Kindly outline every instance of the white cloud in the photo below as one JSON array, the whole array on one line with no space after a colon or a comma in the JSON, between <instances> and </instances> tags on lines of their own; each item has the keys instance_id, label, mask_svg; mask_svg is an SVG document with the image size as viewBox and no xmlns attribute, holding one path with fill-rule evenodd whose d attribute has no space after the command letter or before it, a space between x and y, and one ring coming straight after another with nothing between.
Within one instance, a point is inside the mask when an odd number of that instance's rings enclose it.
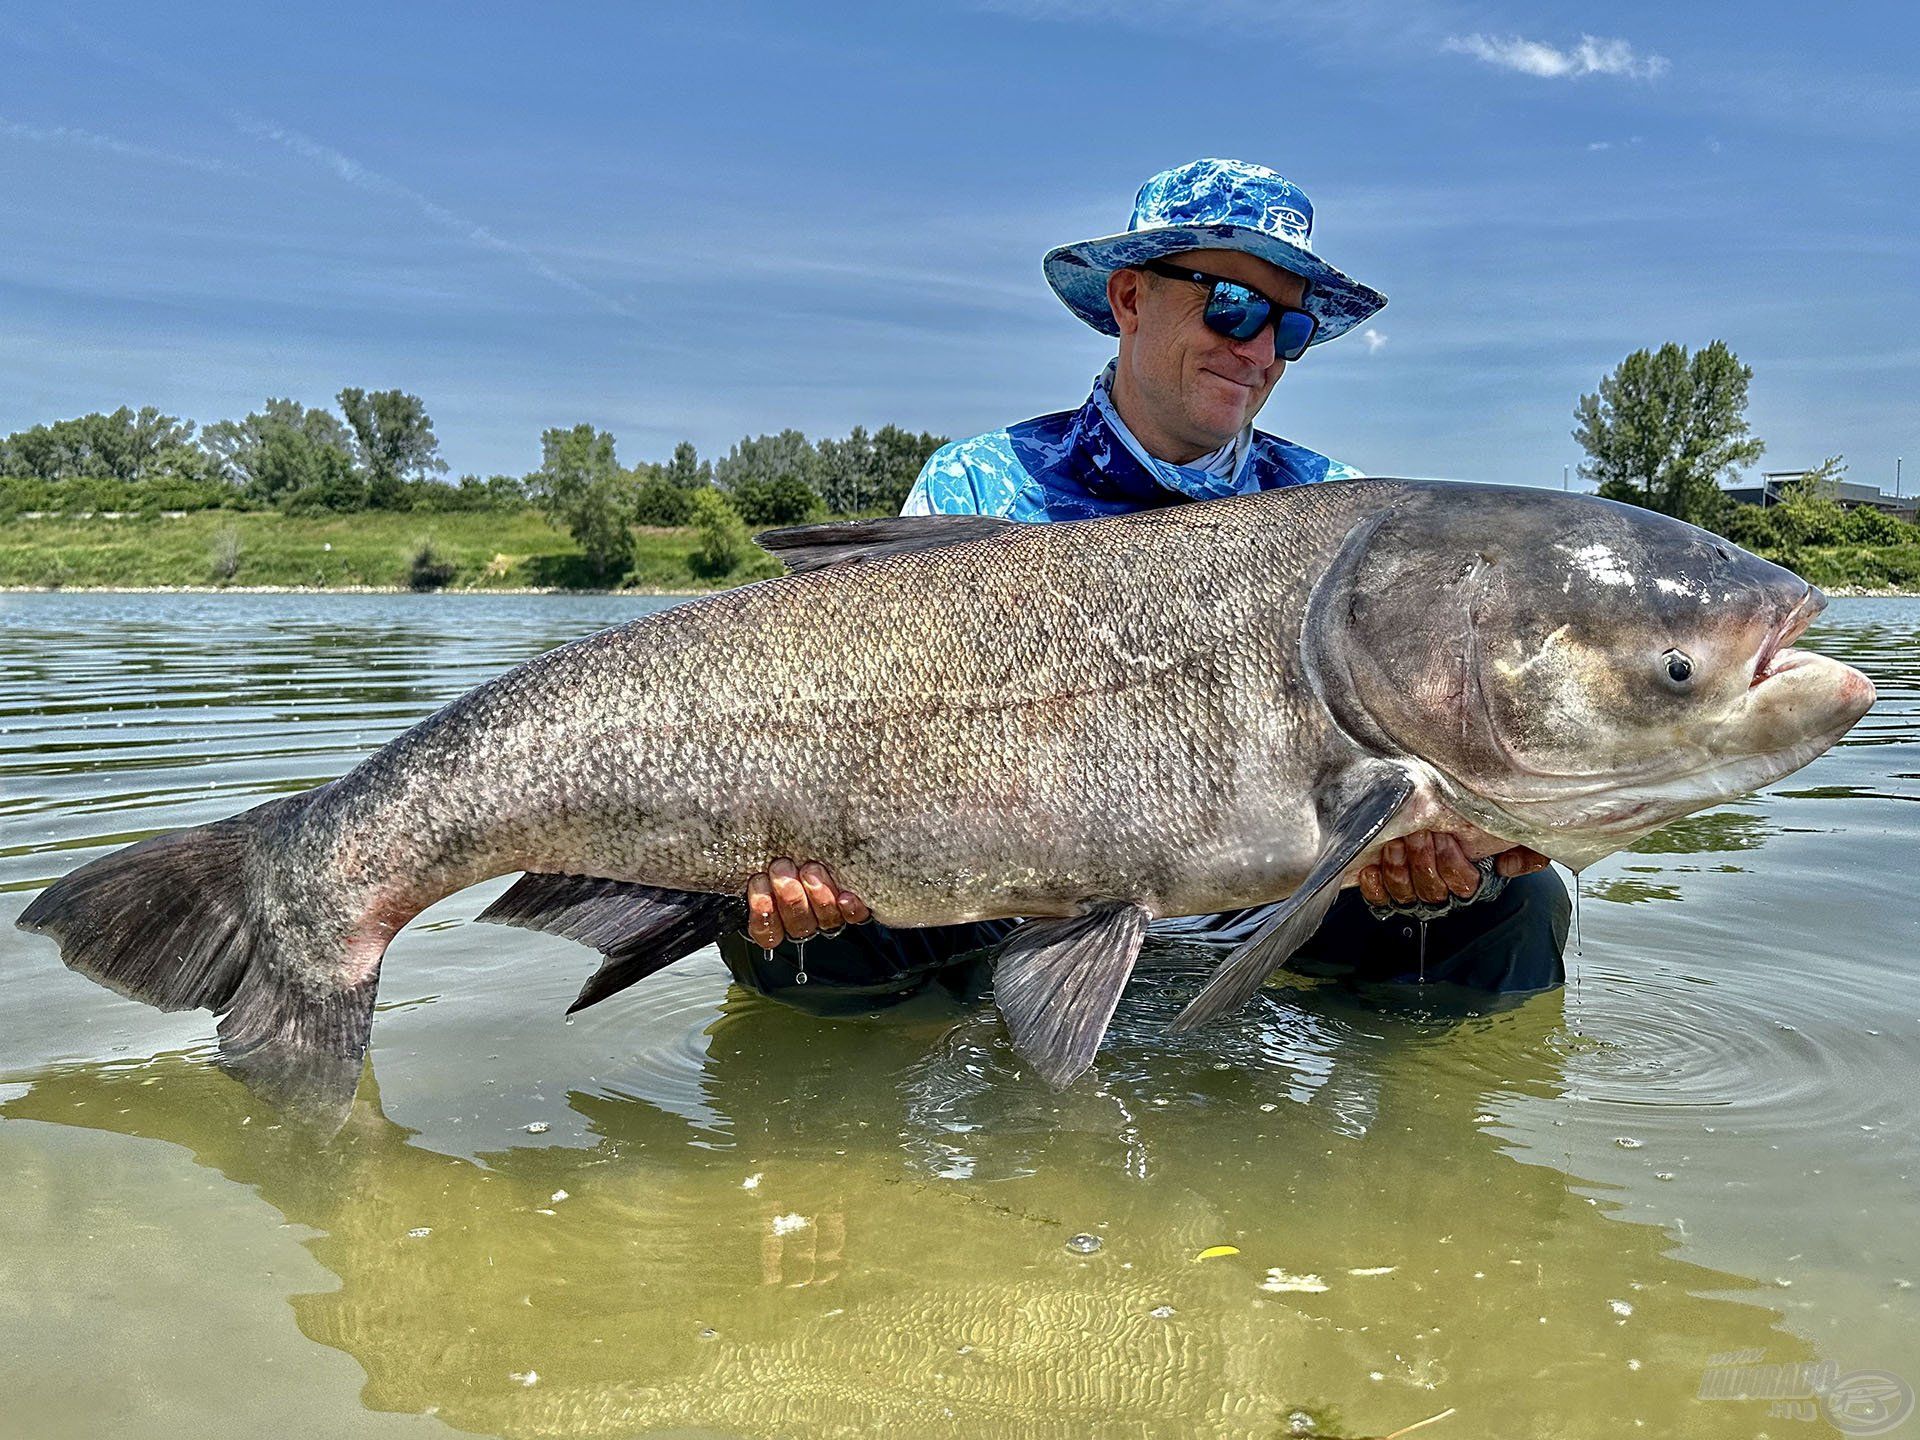
<instances>
[{"instance_id":1,"label":"white cloud","mask_svg":"<svg viewBox=\"0 0 1920 1440\"><path fill-rule=\"evenodd\" d=\"M1387 343L1389 337L1375 327L1369 326L1362 332L1361 337L1366 343L1369 355L1377 354Z\"/></svg>"},{"instance_id":2,"label":"white cloud","mask_svg":"<svg viewBox=\"0 0 1920 1440\"><path fill-rule=\"evenodd\" d=\"M1501 37L1478 34L1448 37L1442 44L1445 51L1469 55L1490 64L1540 78L1577 78L1594 74L1640 79L1654 79L1669 69L1669 61L1660 55L1638 55L1626 40L1582 35L1577 44L1568 50L1519 36Z\"/></svg>"}]
</instances>

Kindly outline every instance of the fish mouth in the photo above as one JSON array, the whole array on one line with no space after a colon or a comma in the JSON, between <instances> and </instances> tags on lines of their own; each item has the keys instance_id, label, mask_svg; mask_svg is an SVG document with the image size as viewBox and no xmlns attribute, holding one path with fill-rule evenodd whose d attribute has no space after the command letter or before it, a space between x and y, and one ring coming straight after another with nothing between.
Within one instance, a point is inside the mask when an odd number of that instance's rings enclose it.
<instances>
[{"instance_id":1,"label":"fish mouth","mask_svg":"<svg viewBox=\"0 0 1920 1440\"><path fill-rule=\"evenodd\" d=\"M1827 597L1818 588L1808 585L1806 591L1768 635L1756 657L1749 689L1757 687L1766 681L1815 658L1811 654L1789 648L1827 605Z\"/></svg>"}]
</instances>

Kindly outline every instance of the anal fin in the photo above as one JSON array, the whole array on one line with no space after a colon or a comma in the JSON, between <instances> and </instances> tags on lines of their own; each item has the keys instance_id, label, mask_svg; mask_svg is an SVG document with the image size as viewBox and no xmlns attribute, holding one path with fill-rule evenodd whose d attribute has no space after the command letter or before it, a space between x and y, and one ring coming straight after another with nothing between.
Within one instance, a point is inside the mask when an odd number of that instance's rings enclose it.
<instances>
[{"instance_id":1,"label":"anal fin","mask_svg":"<svg viewBox=\"0 0 1920 1440\"><path fill-rule=\"evenodd\" d=\"M1344 801L1326 824L1324 845L1305 881L1278 907L1272 917L1248 940L1233 951L1173 1022L1173 1031L1190 1030L1238 1009L1319 928L1338 893L1337 879L1389 822L1413 792L1413 780L1399 767L1381 764L1370 769L1356 784L1347 786Z\"/></svg>"},{"instance_id":2,"label":"anal fin","mask_svg":"<svg viewBox=\"0 0 1920 1440\"><path fill-rule=\"evenodd\" d=\"M597 877L527 873L477 918L563 936L599 950L605 958L568 1009L569 1015L607 998L710 943L722 933L745 923L745 906L739 897L659 888Z\"/></svg>"},{"instance_id":3,"label":"anal fin","mask_svg":"<svg viewBox=\"0 0 1920 1440\"><path fill-rule=\"evenodd\" d=\"M1073 918L1031 921L1014 932L992 957L996 1003L1005 1020L1017 1054L1050 1086L1062 1089L1090 1066L1138 955L1149 917L1141 906L1127 902L1099 902Z\"/></svg>"}]
</instances>

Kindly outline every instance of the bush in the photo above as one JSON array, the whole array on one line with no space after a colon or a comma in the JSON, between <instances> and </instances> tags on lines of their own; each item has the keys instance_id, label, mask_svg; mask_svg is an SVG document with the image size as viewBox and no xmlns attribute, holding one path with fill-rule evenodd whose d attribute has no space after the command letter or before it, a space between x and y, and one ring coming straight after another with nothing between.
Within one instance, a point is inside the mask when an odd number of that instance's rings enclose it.
<instances>
[{"instance_id":1,"label":"bush","mask_svg":"<svg viewBox=\"0 0 1920 1440\"><path fill-rule=\"evenodd\" d=\"M214 578L223 583L233 580L239 567L243 549L239 532L235 526L225 525L215 532L211 539L209 549L209 565Z\"/></svg>"},{"instance_id":2,"label":"bush","mask_svg":"<svg viewBox=\"0 0 1920 1440\"><path fill-rule=\"evenodd\" d=\"M51 498L53 487L51 483L34 477L0 477L0 519L10 519L25 511L41 511L57 508Z\"/></svg>"},{"instance_id":3,"label":"bush","mask_svg":"<svg viewBox=\"0 0 1920 1440\"><path fill-rule=\"evenodd\" d=\"M419 543L409 563L407 577L408 587L418 593L444 588L452 579L459 568L454 560L440 552L430 538Z\"/></svg>"},{"instance_id":4,"label":"bush","mask_svg":"<svg viewBox=\"0 0 1920 1440\"><path fill-rule=\"evenodd\" d=\"M1772 509L1753 505L1736 504L1731 506L1718 531L1735 543L1751 550L1771 549L1781 544L1781 535Z\"/></svg>"},{"instance_id":5,"label":"bush","mask_svg":"<svg viewBox=\"0 0 1920 1440\"><path fill-rule=\"evenodd\" d=\"M1841 523L1842 536L1848 542L1864 545L1891 545L1904 543L1916 528L1885 513L1866 506L1859 506L1847 511Z\"/></svg>"},{"instance_id":6,"label":"bush","mask_svg":"<svg viewBox=\"0 0 1920 1440\"><path fill-rule=\"evenodd\" d=\"M707 579L719 579L732 575L754 548L741 515L716 491L710 488L691 492L692 522L698 531L699 543L689 558L689 565L695 575Z\"/></svg>"},{"instance_id":7,"label":"bush","mask_svg":"<svg viewBox=\"0 0 1920 1440\"><path fill-rule=\"evenodd\" d=\"M636 523L649 526L678 527L688 525L694 519L696 490L682 488L658 477L640 483L635 493L634 516Z\"/></svg>"},{"instance_id":8,"label":"bush","mask_svg":"<svg viewBox=\"0 0 1920 1440\"><path fill-rule=\"evenodd\" d=\"M742 518L749 524L757 526L780 526L802 523L822 511L824 504L816 489L798 476L782 476L774 479L740 477L733 482L730 497Z\"/></svg>"}]
</instances>

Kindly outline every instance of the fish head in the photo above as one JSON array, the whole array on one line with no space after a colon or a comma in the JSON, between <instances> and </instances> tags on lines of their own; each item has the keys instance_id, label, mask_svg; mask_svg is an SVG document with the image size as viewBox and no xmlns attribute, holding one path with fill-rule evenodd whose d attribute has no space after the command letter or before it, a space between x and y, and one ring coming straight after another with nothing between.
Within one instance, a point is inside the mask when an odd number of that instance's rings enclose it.
<instances>
[{"instance_id":1,"label":"fish head","mask_svg":"<svg viewBox=\"0 0 1920 1440\"><path fill-rule=\"evenodd\" d=\"M1791 646L1826 604L1826 596L1798 576L1704 530L1660 514L1591 497L1507 488L1436 484L1416 487L1357 540L1335 593L1318 602L1330 702L1356 719L1358 732L1426 761L1482 827L1579 868L1675 818L1764 786L1810 762L1859 720L1875 699L1872 682L1849 665Z\"/></svg>"}]
</instances>

